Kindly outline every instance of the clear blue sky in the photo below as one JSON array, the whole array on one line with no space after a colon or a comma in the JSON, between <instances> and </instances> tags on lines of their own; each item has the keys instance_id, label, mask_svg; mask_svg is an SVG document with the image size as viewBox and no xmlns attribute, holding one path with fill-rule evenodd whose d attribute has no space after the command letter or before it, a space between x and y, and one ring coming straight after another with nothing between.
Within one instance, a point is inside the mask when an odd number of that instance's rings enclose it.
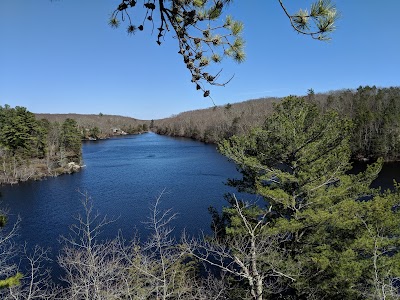
<instances>
[{"instance_id":1,"label":"clear blue sky","mask_svg":"<svg viewBox=\"0 0 400 300\"><path fill-rule=\"evenodd\" d=\"M119 1L79 0L0 0L0 105L25 106L32 112L55 113L70 113L115 114L144 119L157 119L184 111L212 106L211 100L203 97L195 88L179 54L176 41L170 35L162 46L156 45L156 35L150 36L149 31L137 33L133 36L128 36L123 28L115 30L109 27L107 23L110 14ZM383 87L400 86L400 38L398 18L400 0L335 0L342 17L330 43L324 43L296 34L280 8L277 0L235 0L228 13L244 22L247 60L241 65L226 60L221 66L226 77L235 73L234 78L228 86L222 88L216 87L210 90L217 105L270 96L302 95L310 88L317 92L368 85ZM300 7L306 8L311 1L285 0L292 13Z\"/></svg>"}]
</instances>

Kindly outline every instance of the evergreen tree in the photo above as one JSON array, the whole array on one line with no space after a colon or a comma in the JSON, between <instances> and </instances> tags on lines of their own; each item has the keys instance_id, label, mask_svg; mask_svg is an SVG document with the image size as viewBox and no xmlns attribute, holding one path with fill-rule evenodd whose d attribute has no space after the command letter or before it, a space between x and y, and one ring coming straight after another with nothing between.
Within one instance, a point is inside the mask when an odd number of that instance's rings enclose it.
<instances>
[{"instance_id":1,"label":"evergreen tree","mask_svg":"<svg viewBox=\"0 0 400 300\"><path fill-rule=\"evenodd\" d=\"M90 131L90 137L95 138L93 139L98 139L100 136L101 131L100 130L97 126L95 126L91 128Z\"/></svg>"},{"instance_id":2,"label":"evergreen tree","mask_svg":"<svg viewBox=\"0 0 400 300\"><path fill-rule=\"evenodd\" d=\"M80 164L81 157L81 144L82 144L79 131L78 126L76 121L68 118L63 122L62 127L62 145L67 153L67 156L71 158L75 162Z\"/></svg>"},{"instance_id":3,"label":"evergreen tree","mask_svg":"<svg viewBox=\"0 0 400 300\"><path fill-rule=\"evenodd\" d=\"M10 108L7 104L4 108L0 106L0 145L11 151L14 155L17 151L25 155L33 156L36 151L43 152L43 147L39 146L43 139L39 138L41 130L40 126L33 113L29 112L26 108L18 106L14 108Z\"/></svg>"},{"instance_id":4,"label":"evergreen tree","mask_svg":"<svg viewBox=\"0 0 400 300\"><path fill-rule=\"evenodd\" d=\"M390 234L396 226L400 229L400 221L395 208L396 197L390 194L383 196L377 196L375 191L369 189L369 185L381 170L381 160L370 166L366 171L355 175L347 174L351 168L349 143L351 123L330 110L322 114L316 105L295 97L289 97L276 106L276 112L268 118L262 128L254 129L250 135L241 137L235 136L220 143L219 150L237 164L243 176L241 180L230 180L229 184L239 190L258 194L264 198L265 204L257 203L246 210L247 218L257 223L263 217L268 226L264 226L266 235L277 234L286 236L279 247L288 253L288 268L298 267L299 271L295 281L287 283L289 287L286 294L299 299L310 299L312 294L316 299L362 299L366 293L381 283L381 279L373 281L373 259L377 252L383 267L379 274L385 274L385 282L392 288L391 280L399 275L396 268L389 270L388 265L399 263L397 255L398 247L398 235ZM235 214L235 209L227 207L224 211L224 217L219 216L219 227L225 235L243 234L244 225L240 217ZM374 251L371 247L379 236L382 242ZM372 199L368 201L361 201L367 196Z\"/></svg>"}]
</instances>

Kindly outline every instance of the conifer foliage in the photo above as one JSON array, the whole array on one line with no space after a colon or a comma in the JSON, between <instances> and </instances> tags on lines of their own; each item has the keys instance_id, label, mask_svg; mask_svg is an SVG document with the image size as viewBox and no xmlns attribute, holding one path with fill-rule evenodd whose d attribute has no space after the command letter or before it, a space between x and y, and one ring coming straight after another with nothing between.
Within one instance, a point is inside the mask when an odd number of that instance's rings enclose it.
<instances>
[{"instance_id":1,"label":"conifer foliage","mask_svg":"<svg viewBox=\"0 0 400 300\"><path fill-rule=\"evenodd\" d=\"M30 112L25 108L19 106L12 108L8 105L3 106L5 107L0 106L0 185L4 183L14 183L31 179L38 179L44 176L58 175L64 173L73 171L68 164L72 162L76 165L79 165L81 161L81 134L78 130L77 124L74 120L70 119L65 120L62 124L56 122L52 123L45 119L37 120L34 114Z\"/></svg>"},{"instance_id":2,"label":"conifer foliage","mask_svg":"<svg viewBox=\"0 0 400 300\"><path fill-rule=\"evenodd\" d=\"M135 0L122 0L110 17L109 24L113 27L119 27L121 23L126 22L128 35L144 30L148 27L157 33L156 43L161 45L169 31L173 32L178 42L178 51L191 75L191 80L195 85L197 90L202 90L204 97L210 96L210 91L205 87L204 83L212 85L225 86L231 79L220 81L221 70L212 74L207 70L211 63L220 63L224 57L229 57L240 63L245 59L243 32L243 23L229 16L223 17L232 1L233 0L174 0L170 1L164 0L144 0L142 4ZM319 0L312 4L311 9L300 9L297 13L291 14L281 0L279 3L295 31L302 34L308 35L317 40L329 40L329 35L335 28L335 22L338 16L335 6L328 0ZM136 19L132 16L139 10L143 7L141 18Z\"/></svg>"},{"instance_id":3,"label":"conifer foliage","mask_svg":"<svg viewBox=\"0 0 400 300\"><path fill-rule=\"evenodd\" d=\"M262 196L265 202L253 204L246 212L248 219L254 222L263 219L267 225L263 227L265 235L280 234L287 237L280 245L279 249L288 253L287 267L292 270L294 265L299 268L294 281L287 281L286 295L298 299L366 299L385 299L382 295L389 295L394 289L399 272L399 236L400 220L398 213L399 194L389 192L379 195L368 187L381 169L381 159L369 166L366 171L355 175L347 174L351 167L350 158L349 139L352 126L349 121L341 118L334 112L319 113L316 105L297 97L289 97L276 107L275 113L268 117L263 127L253 130L251 134L241 137L235 136L220 143L219 150L237 164L244 178L238 180L230 180L229 184L239 189ZM231 206L225 209L223 218L219 217L219 222L224 221L225 230L224 234L234 236L242 233L245 225L238 216L231 200Z\"/></svg>"}]
</instances>

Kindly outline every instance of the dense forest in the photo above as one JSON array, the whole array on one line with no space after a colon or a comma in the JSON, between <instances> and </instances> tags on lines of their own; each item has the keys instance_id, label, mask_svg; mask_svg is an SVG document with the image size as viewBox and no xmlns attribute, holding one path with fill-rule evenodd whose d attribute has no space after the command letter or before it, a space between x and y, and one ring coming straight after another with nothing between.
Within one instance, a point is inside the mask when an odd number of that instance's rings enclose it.
<instances>
[{"instance_id":1,"label":"dense forest","mask_svg":"<svg viewBox=\"0 0 400 300\"><path fill-rule=\"evenodd\" d=\"M101 217L94 208L95 204L87 194L82 194L83 213L75 218L69 235L63 239L63 247L56 260L62 270L62 286L54 284L44 264L49 253L37 246L30 253L26 249L19 253L13 248L12 237L15 232L12 223L0 228L0 295L2 299L166 299L179 300L234 299L340 300L344 299L399 300L400 250L399 185L392 191L381 192L370 188L370 183L376 178L382 167L382 159L370 165L363 173L351 174L351 146L354 127L351 120L327 106L321 111L321 105L304 98L288 97L278 103L260 127L240 136L235 135L218 143L218 150L236 164L242 174L241 178L228 180L228 184L238 190L258 195L254 202L243 201L232 194L226 196L226 206L221 212L211 208L213 235L194 237L184 233L179 241L175 239L170 223L176 216L170 209L160 209L161 194L153 204L147 223L150 234L143 240L136 236L129 242L120 233L112 240L100 240L100 233L112 220ZM19 254L30 262L28 270L21 270L10 258Z\"/></svg>"},{"instance_id":2,"label":"dense forest","mask_svg":"<svg viewBox=\"0 0 400 300\"><path fill-rule=\"evenodd\" d=\"M273 103L279 102L281 98L265 98L267 99L251 100L241 103L229 104L222 106L217 106L207 109L184 112L172 117L158 120L154 120L153 131L159 134L165 135L187 137L202 141L209 143L215 143L220 140L236 134L242 134L250 131L254 127L262 125L267 115L273 111Z\"/></svg>"},{"instance_id":3,"label":"dense forest","mask_svg":"<svg viewBox=\"0 0 400 300\"><path fill-rule=\"evenodd\" d=\"M367 87L359 87L356 91L346 90L318 96L309 95L311 101L316 101L320 106L322 110L331 109L337 111L340 115L348 117L353 123L351 139L351 147L354 158L373 158L382 157L386 160L400 160L400 87L381 88L365 86Z\"/></svg>"},{"instance_id":4,"label":"dense forest","mask_svg":"<svg viewBox=\"0 0 400 300\"><path fill-rule=\"evenodd\" d=\"M305 98L307 101L317 103L321 112L332 109L351 120L353 124L351 132L351 147L353 159L366 159L382 157L386 160L400 160L400 87L382 88L365 86L367 87L360 87L356 90L343 90L320 94L315 94L311 89ZM160 134L175 136L183 136L210 143L216 143L225 138L250 132L252 128L262 126L266 117L274 111L274 104L283 101L278 98L265 98L233 104L228 104L224 106L217 106L208 109L185 112L170 118L154 121L154 131Z\"/></svg>"},{"instance_id":5,"label":"dense forest","mask_svg":"<svg viewBox=\"0 0 400 300\"><path fill-rule=\"evenodd\" d=\"M5 183L14 183L31 179L38 179L44 176L54 176L68 172L73 172L80 168L81 160L81 135L78 129L77 123L72 119L65 119L62 123L54 122L50 122L45 119L37 120L34 114L28 111L26 108L18 106L14 108L6 105L4 107L0 106L0 158L1 162L0 171L0 184Z\"/></svg>"}]
</instances>

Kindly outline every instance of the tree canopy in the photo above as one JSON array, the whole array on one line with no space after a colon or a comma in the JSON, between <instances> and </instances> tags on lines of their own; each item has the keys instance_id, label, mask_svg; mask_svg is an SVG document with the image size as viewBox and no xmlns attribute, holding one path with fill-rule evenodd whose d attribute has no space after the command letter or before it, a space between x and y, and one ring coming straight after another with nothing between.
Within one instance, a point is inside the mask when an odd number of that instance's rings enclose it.
<instances>
[{"instance_id":1,"label":"tree canopy","mask_svg":"<svg viewBox=\"0 0 400 300\"><path fill-rule=\"evenodd\" d=\"M41 129L33 113L29 112L26 108L17 106L18 107L12 108L6 104L4 107L0 106L0 147L4 147L9 150L14 154L18 151L29 154L33 151L35 147L39 147L41 135ZM39 152L45 151L41 146Z\"/></svg>"},{"instance_id":2,"label":"tree canopy","mask_svg":"<svg viewBox=\"0 0 400 300\"><path fill-rule=\"evenodd\" d=\"M234 136L220 143L219 148L221 152L236 163L243 176L240 180L229 180L229 184L239 190L257 194L266 201L249 205L242 201L243 212L238 214L236 197L229 198L230 206L225 209L222 217L213 214L221 236L243 236L250 224L256 224L263 220L262 232L266 238L277 235L282 237L278 249L287 255L285 261L263 270L267 277L277 268L294 279L286 282L287 288L284 293L298 299L383 299L382 295L392 289L400 273L397 268L399 256L399 244L398 191L381 195L368 187L381 169L381 159L369 166L363 173L351 174L349 135L353 125L333 111L319 113L316 105L302 98L290 97L276 106L275 113L268 117L263 126L244 136ZM265 296L272 291L263 291Z\"/></svg>"},{"instance_id":3,"label":"tree canopy","mask_svg":"<svg viewBox=\"0 0 400 300\"><path fill-rule=\"evenodd\" d=\"M47 119L37 120L34 114L30 112L24 107L18 107L12 108L8 105L0 106L0 185L4 183L14 183L31 179L37 179L43 176L54 175L70 171L68 168L68 163L73 162L77 164L81 163L81 133L75 121L70 119L66 120L61 124L56 122L49 122Z\"/></svg>"}]
</instances>

